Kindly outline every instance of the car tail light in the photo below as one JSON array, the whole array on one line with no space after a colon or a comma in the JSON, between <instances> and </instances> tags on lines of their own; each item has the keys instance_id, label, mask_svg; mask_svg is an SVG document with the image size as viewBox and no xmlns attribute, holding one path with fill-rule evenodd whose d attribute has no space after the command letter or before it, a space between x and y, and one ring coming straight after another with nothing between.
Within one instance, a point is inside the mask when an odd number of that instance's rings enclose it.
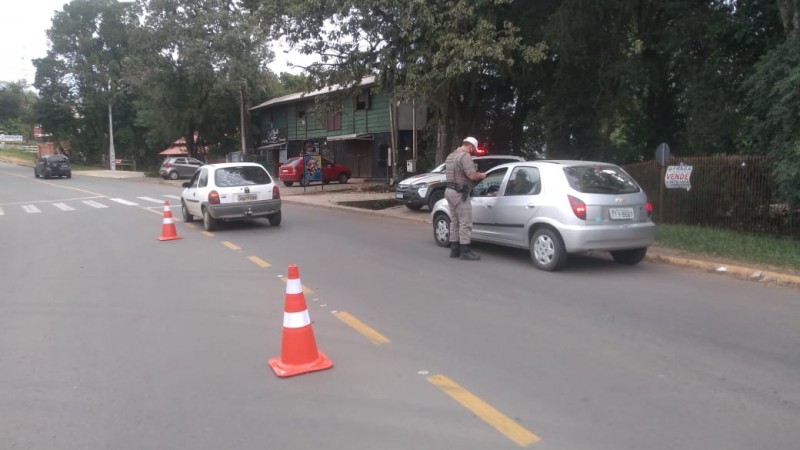
<instances>
[{"instance_id":1,"label":"car tail light","mask_svg":"<svg viewBox=\"0 0 800 450\"><path fill-rule=\"evenodd\" d=\"M646 205L646 207L647 215L648 219L652 217L653 207L652 203L648 201Z\"/></svg>"},{"instance_id":2,"label":"car tail light","mask_svg":"<svg viewBox=\"0 0 800 450\"><path fill-rule=\"evenodd\" d=\"M273 187L272 198L275 199L280 199L280 192L278 187L277 185Z\"/></svg>"},{"instance_id":3,"label":"car tail light","mask_svg":"<svg viewBox=\"0 0 800 450\"><path fill-rule=\"evenodd\" d=\"M212 190L208 195L208 203L211 204L220 204L220 197L217 191Z\"/></svg>"},{"instance_id":4,"label":"car tail light","mask_svg":"<svg viewBox=\"0 0 800 450\"><path fill-rule=\"evenodd\" d=\"M568 195L569 202L574 213L578 218L582 220L586 220L586 207L585 203L581 200L573 196Z\"/></svg>"}]
</instances>

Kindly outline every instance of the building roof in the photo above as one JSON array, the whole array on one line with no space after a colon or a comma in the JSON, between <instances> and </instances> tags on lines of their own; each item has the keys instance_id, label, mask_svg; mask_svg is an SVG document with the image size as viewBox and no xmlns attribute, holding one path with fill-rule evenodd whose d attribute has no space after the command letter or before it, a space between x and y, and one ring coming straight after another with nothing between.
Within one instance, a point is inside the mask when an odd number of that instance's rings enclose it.
<instances>
[{"instance_id":1,"label":"building roof","mask_svg":"<svg viewBox=\"0 0 800 450\"><path fill-rule=\"evenodd\" d=\"M277 105L296 102L303 99L312 98L321 95L343 90L345 88L340 85L332 85L334 86L325 87L321 89L307 93L303 92L290 94L274 98L250 108L251 111ZM373 76L364 77L357 85L361 87L371 85L375 83L376 78L373 74Z\"/></svg>"}]
</instances>

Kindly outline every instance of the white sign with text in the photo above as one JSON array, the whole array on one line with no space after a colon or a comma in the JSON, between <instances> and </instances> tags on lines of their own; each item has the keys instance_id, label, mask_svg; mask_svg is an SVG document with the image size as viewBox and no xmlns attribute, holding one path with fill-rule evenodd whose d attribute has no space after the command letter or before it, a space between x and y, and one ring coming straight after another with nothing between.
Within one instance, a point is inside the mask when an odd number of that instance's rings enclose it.
<instances>
[{"instance_id":1,"label":"white sign with text","mask_svg":"<svg viewBox=\"0 0 800 450\"><path fill-rule=\"evenodd\" d=\"M677 166L668 166L665 177L665 188L676 188L690 190L691 188L690 180L693 167L686 165L681 165Z\"/></svg>"}]
</instances>

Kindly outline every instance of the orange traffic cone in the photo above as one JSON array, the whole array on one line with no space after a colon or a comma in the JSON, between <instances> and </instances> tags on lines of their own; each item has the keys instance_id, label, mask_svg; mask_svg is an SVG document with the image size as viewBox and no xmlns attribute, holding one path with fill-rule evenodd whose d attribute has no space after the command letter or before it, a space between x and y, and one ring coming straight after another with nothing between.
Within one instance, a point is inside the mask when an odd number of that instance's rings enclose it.
<instances>
[{"instance_id":1,"label":"orange traffic cone","mask_svg":"<svg viewBox=\"0 0 800 450\"><path fill-rule=\"evenodd\" d=\"M272 358L267 361L277 376L282 377L287 377L313 371L328 369L333 366L333 362L317 348L299 276L299 268L293 264L288 266L288 280L286 288L286 292L281 349L281 356L277 358Z\"/></svg>"},{"instance_id":2,"label":"orange traffic cone","mask_svg":"<svg viewBox=\"0 0 800 450\"><path fill-rule=\"evenodd\" d=\"M164 212L162 226L162 235L158 238L160 241L175 240L180 238L177 234L175 224L173 219L168 201L165 201L164 206Z\"/></svg>"}]
</instances>

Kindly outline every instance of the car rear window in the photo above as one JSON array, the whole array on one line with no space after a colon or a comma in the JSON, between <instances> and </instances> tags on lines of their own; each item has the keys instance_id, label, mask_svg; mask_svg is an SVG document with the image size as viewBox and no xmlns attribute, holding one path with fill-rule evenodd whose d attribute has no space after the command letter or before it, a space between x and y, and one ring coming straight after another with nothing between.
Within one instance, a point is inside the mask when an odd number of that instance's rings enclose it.
<instances>
[{"instance_id":1,"label":"car rear window","mask_svg":"<svg viewBox=\"0 0 800 450\"><path fill-rule=\"evenodd\" d=\"M261 167L248 166L246 167L235 167L219 169L215 173L215 184L220 187L230 187L268 184L272 181L266 170Z\"/></svg>"},{"instance_id":2,"label":"car rear window","mask_svg":"<svg viewBox=\"0 0 800 450\"><path fill-rule=\"evenodd\" d=\"M571 187L577 191L584 193L591 193L610 194L614 195L635 193L640 191L638 184L626 173L620 167L609 165L581 165L577 166L568 166L564 168L567 179Z\"/></svg>"}]
</instances>

